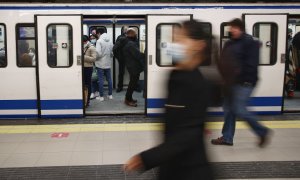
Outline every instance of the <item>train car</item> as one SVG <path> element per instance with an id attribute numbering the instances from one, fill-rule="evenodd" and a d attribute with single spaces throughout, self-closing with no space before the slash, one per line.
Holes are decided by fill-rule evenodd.
<path id="1" fill-rule="evenodd" d="M 166 97 L 166 83 L 169 72 L 173 69 L 172 60 L 165 52 L 164 44 L 172 41 L 174 33 L 173 28 L 183 21 L 192 19 L 201 20 L 205 25 L 207 32 L 213 35 L 217 46 L 211 46 L 213 53 L 219 52 L 228 37 L 228 22 L 234 18 L 243 18 L 246 26 L 246 32 L 258 38 L 262 42 L 259 70 L 259 82 L 252 96 L 249 109 L 260 114 L 280 114 L 285 112 L 287 105 L 291 103 L 291 108 L 296 111 L 300 110 L 296 99 L 286 100 L 284 91 L 285 73 L 285 63 L 287 48 L 287 28 L 291 28 L 294 34 L 300 30 L 300 3 L 268 4 L 261 3 L 253 4 L 159 4 L 68 4 L 9 4 L 0 4 L 0 118 L 45 118 L 68 117 L 83 117 L 89 115 L 118 114 L 144 114 L 148 116 L 155 116 L 164 113 L 164 101 Z M 128 107 L 124 105 L 124 94 L 113 92 L 114 100 L 107 100 L 103 102 L 92 100 L 90 107 L 85 108 L 84 103 L 82 34 L 89 35 L 92 27 L 105 27 L 113 43 L 121 32 L 121 28 L 126 25 L 135 28 L 139 33 L 139 42 L 140 50 L 144 52 L 147 60 L 146 67 L 140 79 L 141 84 L 144 88 L 144 93 L 135 93 L 135 97 L 138 98 L 138 107 Z M 210 62 L 201 67 L 208 78 L 217 73 L 214 56 L 211 56 Z M 118 79 L 118 64 L 116 59 L 112 59 L 112 69 L 114 88 Z M 222 114 L 222 107 L 211 107 L 208 111 L 212 114 Z M 128 82 L 128 75 L 125 74 L 124 87 Z"/>

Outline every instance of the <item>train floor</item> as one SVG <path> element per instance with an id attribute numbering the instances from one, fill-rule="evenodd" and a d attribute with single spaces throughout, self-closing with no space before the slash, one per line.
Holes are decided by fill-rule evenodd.
<path id="1" fill-rule="evenodd" d="M 284 102 L 284 111 L 300 111 L 300 91 L 295 91 L 294 93 L 294 97 L 290 98 L 285 97 Z"/>
<path id="2" fill-rule="evenodd" d="M 113 114 L 143 114 L 145 110 L 145 100 L 143 97 L 143 92 L 136 92 L 136 90 L 133 94 L 133 99 L 137 99 L 137 107 L 133 107 L 125 105 L 124 102 L 126 92 L 126 88 L 124 90 L 118 93 L 114 90 L 113 91 L 113 99 L 108 99 L 105 95 L 104 97 L 105 101 L 100 101 L 96 99 L 95 98 L 90 101 L 90 105 L 86 110 L 86 114 L 89 115 Z M 107 94 L 107 89 L 105 89 L 105 93 Z"/>
<path id="3" fill-rule="evenodd" d="M 161 136 L 163 127 L 163 123 L 152 123 L 142 122 L 140 123 L 94 123 L 46 124 L 24 125 L 2 124 L 0 127 L 0 179 L 87 179 L 118 180 L 137 179 L 144 180 L 156 179 L 157 175 L 156 169 L 141 173 L 135 173 L 127 174 L 122 171 L 122 165 L 131 156 L 160 143 L 162 139 Z M 212 146 L 209 139 L 219 137 L 223 122 L 217 121 L 207 123 L 207 133 L 205 138 L 208 156 L 211 164 L 215 169 L 217 179 L 300 179 L 300 118 L 291 120 L 272 120 L 271 117 L 268 121 L 260 121 L 274 131 L 273 136 L 270 144 L 264 148 L 256 147 L 257 139 L 244 122 L 240 121 L 237 122 L 237 129 L 235 137 L 234 146 Z"/>

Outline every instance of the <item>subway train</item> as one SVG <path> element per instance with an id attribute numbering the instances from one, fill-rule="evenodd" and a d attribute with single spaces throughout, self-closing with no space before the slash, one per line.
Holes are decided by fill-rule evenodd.
<path id="1" fill-rule="evenodd" d="M 206 31 L 214 36 L 215 45 L 211 47 L 212 56 L 210 56 L 209 62 L 200 67 L 207 78 L 218 78 L 218 73 L 216 67 L 216 59 L 213 53 L 219 53 L 223 45 L 229 38 L 228 30 L 229 30 L 228 22 L 234 18 L 243 18 L 247 32 L 261 41 L 259 73 L 259 81 L 249 103 L 250 110 L 259 114 L 279 114 L 287 112 L 296 112 L 300 110 L 300 104 L 296 97 L 288 99 L 284 89 L 286 69 L 285 62 L 287 51 L 287 37 L 288 29 L 292 30 L 293 35 L 300 31 L 300 3 L 269 4 L 265 3 L 247 4 L 204 4 L 200 3 L 184 4 L 167 3 L 147 4 L 122 3 L 118 4 L 26 4 L 8 3 L 0 5 L 0 118 L 5 119 L 12 118 L 55 118 L 84 117 L 89 115 L 126 114 L 144 114 L 148 116 L 160 116 L 164 111 L 164 103 L 166 96 L 166 83 L 168 75 L 173 68 L 172 58 L 165 53 L 166 49 L 163 44 L 172 42 L 174 34 L 174 27 L 186 20 L 195 19 L 203 22 Z M 113 44 L 124 26 L 135 28 L 138 33 L 138 39 L 141 52 L 145 52 L 146 60 L 146 67 L 140 78 L 140 85 L 144 91 L 134 93 L 139 102 L 137 107 L 125 107 L 124 102 L 124 94 L 113 92 L 114 100 L 101 102 L 93 99 L 90 107 L 86 108 L 84 104 L 83 63 L 83 52 L 82 35 L 89 35 L 93 28 L 104 27 Z M 118 80 L 118 61 L 112 57 L 111 65 L 114 88 Z M 222 107 L 215 106 L 209 108 L 209 113 L 213 115 L 222 114 Z M 125 73 L 124 88 L 128 83 L 128 73 Z M 22 57 L 25 52 L 27 56 L 26 61 Z"/>

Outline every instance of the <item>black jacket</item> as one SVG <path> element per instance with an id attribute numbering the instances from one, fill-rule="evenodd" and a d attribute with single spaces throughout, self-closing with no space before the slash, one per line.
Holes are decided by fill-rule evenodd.
<path id="1" fill-rule="evenodd" d="M 125 65 L 129 73 L 129 74 L 133 74 L 135 75 L 141 73 L 144 69 L 144 62 L 145 58 L 144 54 L 140 52 L 138 48 L 138 44 L 135 41 L 129 40 L 123 48 L 122 50 L 125 61 Z"/>
<path id="2" fill-rule="evenodd" d="M 208 164 L 206 156 L 203 137 L 204 135 L 204 123 L 209 97 L 209 84 L 203 78 L 199 70 L 185 71 L 174 70 L 170 76 L 168 87 L 168 98 L 166 104 L 164 142 L 158 146 L 143 152 L 140 154 L 144 163 L 146 170 L 157 166 L 160 166 L 159 179 L 162 180 L 209 180 L 213 179 L 211 170 Z"/>
<path id="3" fill-rule="evenodd" d="M 259 42 L 253 39 L 253 37 L 249 35 L 244 33 L 239 39 L 232 39 L 226 42 L 222 51 L 221 61 L 225 61 L 227 67 L 221 67 L 221 73 L 222 69 L 228 73 L 222 74 L 228 79 L 232 78 L 231 80 L 238 84 L 246 82 L 253 83 L 251 84 L 255 85 L 258 79 L 258 75 L 259 53 Z"/>

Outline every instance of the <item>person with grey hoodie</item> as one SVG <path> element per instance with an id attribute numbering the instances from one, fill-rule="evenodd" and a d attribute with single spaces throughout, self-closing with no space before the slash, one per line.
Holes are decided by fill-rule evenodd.
<path id="1" fill-rule="evenodd" d="M 111 61 L 113 56 L 112 49 L 113 45 L 111 41 L 104 28 L 100 28 L 96 31 L 99 38 L 96 43 L 97 58 L 95 62 L 95 65 L 97 69 L 98 74 L 99 86 L 100 97 L 95 98 L 101 101 L 104 101 L 104 91 L 103 86 L 104 76 L 105 76 L 108 83 L 108 91 L 109 89 L 108 95 L 108 99 L 113 99 L 112 92 L 112 88 L 111 69 Z"/>

